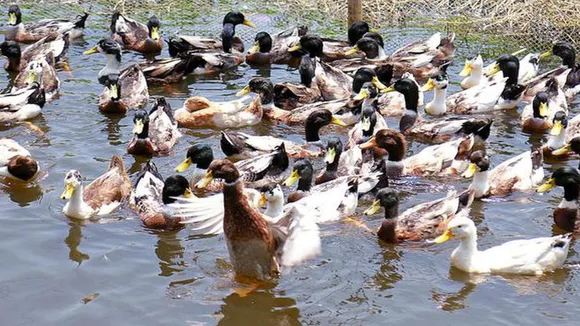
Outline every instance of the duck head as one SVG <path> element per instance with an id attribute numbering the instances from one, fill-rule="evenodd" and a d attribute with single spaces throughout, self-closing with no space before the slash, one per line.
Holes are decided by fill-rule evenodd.
<path id="1" fill-rule="evenodd" d="M 370 28 L 367 22 L 361 21 L 356 21 L 351 24 L 347 32 L 349 42 L 351 46 L 354 46 L 358 40 L 360 40 L 364 35 L 365 34 L 370 31 Z"/>
<path id="2" fill-rule="evenodd" d="M 204 177 L 197 183 L 196 182 L 195 188 L 200 189 L 207 187 L 214 179 L 219 179 L 224 181 L 227 186 L 233 184 L 239 180 L 240 174 L 234 163 L 226 159 L 222 159 L 213 161 L 208 168 Z"/>
<path id="3" fill-rule="evenodd" d="M 8 11 L 8 24 L 11 26 L 15 26 L 23 22 L 21 19 L 22 15 L 21 11 L 18 5 L 10 5 Z"/>
<path id="4" fill-rule="evenodd" d="M 159 19 L 155 16 L 151 16 L 147 24 L 149 34 L 149 38 L 150 38 L 157 41 L 161 38 L 160 31 L 160 23 Z"/>
<path id="5" fill-rule="evenodd" d="M 333 136 L 328 139 L 324 161 L 327 164 L 327 170 L 329 166 L 333 167 L 337 167 L 343 150 L 343 144 L 339 138 Z"/>
<path id="6" fill-rule="evenodd" d="M 248 54 L 252 54 L 258 52 L 263 53 L 267 53 L 271 51 L 272 47 L 272 39 L 270 35 L 266 32 L 261 32 L 257 33 L 254 40 L 255 42 L 253 47 L 249 50 Z"/>
<path id="7" fill-rule="evenodd" d="M 311 162 L 307 159 L 301 159 L 295 162 L 293 169 L 289 177 L 283 182 L 282 186 L 286 187 L 290 187 L 298 181 L 298 190 L 307 191 L 310 189 L 312 181 L 313 173 L 313 168 Z"/>
<path id="8" fill-rule="evenodd" d="M 467 58 L 463 68 L 459 75 L 463 77 L 466 77 L 470 75 L 473 70 L 480 71 L 483 69 L 483 60 L 480 54 L 476 55 L 478 56 Z"/>
<path id="9" fill-rule="evenodd" d="M 402 161 L 407 151 L 407 144 L 404 136 L 400 133 L 396 131 L 389 129 L 382 129 L 377 132 L 376 135 L 371 138 L 366 142 L 358 146 L 362 149 L 369 149 L 377 147 L 383 149 L 388 152 L 388 161 Z"/>
<path id="10" fill-rule="evenodd" d="M 168 204 L 173 203 L 176 201 L 175 197 L 191 198 L 195 197 L 191 191 L 189 183 L 187 179 L 179 175 L 169 177 L 165 180 L 164 185 L 162 192 L 162 200 L 164 204 Z"/>
<path id="11" fill-rule="evenodd" d="M 180 173 L 185 171 L 193 164 L 195 164 L 197 168 L 205 169 L 209 168 L 210 164 L 214 159 L 213 152 L 210 146 L 203 144 L 195 144 L 188 149 L 185 160 L 180 163 L 176 168 L 175 171 Z"/>
<path id="12" fill-rule="evenodd" d="M 134 127 L 132 133 L 136 135 L 140 139 L 144 139 L 148 137 L 149 121 L 149 116 L 148 112 L 142 109 L 140 109 L 136 111 L 136 112 L 133 119 L 134 125 Z"/>
<path id="13" fill-rule="evenodd" d="M 235 96 L 242 96 L 246 95 L 251 92 L 255 93 L 260 95 L 262 104 L 264 105 L 268 104 L 273 103 L 274 95 L 274 87 L 270 79 L 261 77 L 255 77 L 250 80 L 247 86 L 238 92 Z"/>
<path id="14" fill-rule="evenodd" d="M 359 68 L 355 73 L 353 77 L 353 83 L 352 85 L 353 93 L 357 94 L 360 92 L 363 85 L 368 82 L 372 82 L 375 87 L 380 90 L 387 88 L 379 79 L 376 73 L 373 69 L 367 68 Z"/>
<path id="15" fill-rule="evenodd" d="M 422 88 L 422 91 L 425 92 L 429 91 L 433 89 L 440 90 L 448 88 L 449 80 L 447 73 L 443 71 L 439 71 L 433 75 Z"/>
<path id="16" fill-rule="evenodd" d="M 476 237 L 476 233 L 477 231 L 474 223 L 468 216 L 469 209 L 463 209 L 457 214 L 452 218 L 443 223 L 447 223 L 445 232 L 440 236 L 430 242 L 437 243 L 442 243 L 454 238 L 461 240 Z"/>
<path id="17" fill-rule="evenodd" d="M 323 42 L 321 38 L 317 35 L 309 34 L 301 37 L 298 44 L 288 49 L 289 52 L 301 51 L 307 54 L 311 57 L 321 57 L 323 54 Z"/>
<path id="18" fill-rule="evenodd" d="M 398 216 L 399 200 L 398 195 L 396 191 L 390 188 L 383 188 L 376 193 L 376 199 L 373 203 L 368 209 L 364 211 L 364 215 L 372 215 L 377 213 L 382 206 L 385 210 L 385 218 L 388 219 L 394 218 Z"/>
<path id="19" fill-rule="evenodd" d="M 83 182 L 83 178 L 79 171 L 75 170 L 70 170 L 65 176 L 64 180 L 65 188 L 63 192 L 60 197 L 61 199 L 65 200 L 69 200 L 73 195 L 75 191 L 81 187 Z"/>
<path id="20" fill-rule="evenodd" d="M 461 176 L 465 178 L 470 178 L 474 175 L 479 172 L 483 172 L 488 171 L 490 166 L 489 159 L 485 152 L 483 150 L 479 150 L 474 152 L 470 155 L 470 163 L 466 171 Z"/>
<path id="21" fill-rule="evenodd" d="M 539 58 L 548 57 L 554 55 L 559 56 L 563 60 L 562 64 L 569 68 L 575 68 L 575 49 L 570 43 L 566 42 L 558 42 L 553 45 L 552 49 L 541 54 Z"/>
<path id="22" fill-rule="evenodd" d="M 325 109 L 321 109 L 311 113 L 306 120 L 305 127 L 305 134 L 307 142 L 314 142 L 320 140 L 319 133 L 320 129 L 331 124 L 342 126 L 346 126 L 347 125 L 337 117 L 332 114 L 329 110 Z"/>

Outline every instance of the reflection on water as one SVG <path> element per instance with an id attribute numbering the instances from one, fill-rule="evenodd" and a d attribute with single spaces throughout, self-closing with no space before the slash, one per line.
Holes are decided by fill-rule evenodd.
<path id="1" fill-rule="evenodd" d="M 120 145 L 124 137 L 121 135 L 120 124 L 119 124 L 124 115 L 109 115 L 102 121 L 105 125 L 102 129 L 107 135 L 108 140 L 110 145 Z M 132 115 L 136 111 L 130 111 L 129 114 Z"/>
<path id="2" fill-rule="evenodd" d="M 299 320 L 300 312 L 296 305 L 296 300 L 292 298 L 276 296 L 271 289 L 249 293 L 246 297 L 241 297 L 237 294 L 232 294 L 223 299 L 224 303 L 221 307 L 220 311 L 223 316 L 217 325 L 301 325 Z"/>
<path id="3" fill-rule="evenodd" d="M 388 290 L 394 287 L 395 283 L 399 282 L 402 278 L 402 276 L 399 272 L 398 267 L 403 254 L 400 250 L 397 249 L 396 245 L 388 244 L 381 241 L 377 241 L 384 246 L 383 259 L 384 262 L 380 265 L 380 270 L 372 277 L 373 281 L 381 291 Z"/>
<path id="4" fill-rule="evenodd" d="M 21 207 L 27 207 L 32 203 L 38 200 L 42 197 L 43 193 L 43 189 L 37 182 L 33 182 L 28 184 L 16 180 L 12 180 L 7 178 L 0 177 L 0 186 L 1 192 L 8 194 L 11 201 L 18 204 Z"/>
<path id="5" fill-rule="evenodd" d="M 80 265 L 84 261 L 90 259 L 89 255 L 82 252 L 78 249 L 79 246 L 83 237 L 82 232 L 81 222 L 70 221 L 69 224 L 69 231 L 67 236 L 64 241 L 69 249 L 69 259 L 73 261 L 78 263 Z"/>
<path id="6" fill-rule="evenodd" d="M 165 232 L 157 232 L 156 234 L 158 238 L 155 248 L 155 253 L 159 260 L 159 265 L 160 271 L 159 276 L 163 276 L 167 277 L 171 276 L 175 273 L 183 271 L 187 266 L 187 265 L 184 259 L 184 248 L 181 243 L 181 241 L 177 235 L 179 231 L 167 231 Z"/>

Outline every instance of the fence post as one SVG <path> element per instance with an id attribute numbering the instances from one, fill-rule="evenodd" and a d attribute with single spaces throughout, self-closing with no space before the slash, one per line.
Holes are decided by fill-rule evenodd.
<path id="1" fill-rule="evenodd" d="M 353 22 L 362 20 L 362 0 L 348 0 L 348 26 L 350 26 Z"/>

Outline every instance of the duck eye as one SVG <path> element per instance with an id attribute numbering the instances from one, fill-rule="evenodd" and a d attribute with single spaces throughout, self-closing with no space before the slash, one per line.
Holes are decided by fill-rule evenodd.
<path id="1" fill-rule="evenodd" d="M 462 227 L 462 225 L 458 225 L 457 228 L 461 229 Z"/>

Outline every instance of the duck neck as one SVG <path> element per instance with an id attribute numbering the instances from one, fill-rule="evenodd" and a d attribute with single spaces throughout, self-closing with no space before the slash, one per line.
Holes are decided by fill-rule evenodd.
<path id="1" fill-rule="evenodd" d="M 270 217 L 276 217 L 281 215 L 283 211 L 284 202 L 283 198 L 274 197 L 276 198 L 271 198 L 268 202 L 268 206 L 266 210 L 265 209 L 264 214 Z"/>
<path id="2" fill-rule="evenodd" d="M 231 53 L 231 51 L 233 44 L 233 38 L 235 34 L 235 27 L 232 23 L 227 23 L 223 25 L 222 34 L 222 47 L 223 51 L 227 53 Z"/>
<path id="3" fill-rule="evenodd" d="M 309 142 L 315 142 L 320 141 L 319 132 L 322 126 L 319 125 L 319 124 L 308 121 L 306 121 L 305 128 L 305 133 L 306 141 Z"/>
<path id="4" fill-rule="evenodd" d="M 447 86 L 445 86 L 441 88 L 436 88 L 434 92 L 434 96 L 433 100 L 431 104 L 431 108 L 432 114 L 438 115 L 443 114 L 446 112 L 446 102 Z"/>
<path id="5" fill-rule="evenodd" d="M 15 72 L 20 70 L 20 68 L 21 58 L 19 57 L 15 58 L 8 58 L 8 65 L 6 69 L 7 71 L 11 71 Z"/>
<path id="6" fill-rule="evenodd" d="M 481 172 L 476 172 L 473 178 L 471 186 L 475 193 L 475 197 L 478 198 L 484 196 L 487 191 L 488 187 L 488 175 L 489 171 L 479 171 Z"/>
<path id="7" fill-rule="evenodd" d="M 575 68 L 575 54 L 573 53 L 569 53 L 571 54 L 565 55 L 566 56 L 562 57 L 563 63 L 562 61 L 563 66 L 567 66 L 566 67 L 571 69 Z"/>
<path id="8" fill-rule="evenodd" d="M 111 54 L 107 54 L 106 56 L 107 60 L 106 66 L 100 71 L 99 76 L 107 76 L 113 74 L 119 74 L 121 65 L 120 54 L 119 56 Z"/>
<path id="9" fill-rule="evenodd" d="M 233 182 L 224 182 L 223 192 L 224 196 L 224 207 L 227 211 L 227 209 L 238 209 L 242 206 L 248 206 L 248 201 L 243 191 L 244 189 L 244 184 L 241 178 L 239 178 Z"/>
<path id="10" fill-rule="evenodd" d="M 302 191 L 310 191 L 312 183 L 312 178 L 311 176 L 303 175 L 301 176 L 300 177 L 298 183 L 297 190 Z"/>
<path id="11" fill-rule="evenodd" d="M 548 140 L 547 145 L 550 149 L 558 149 L 565 146 L 565 137 L 566 131 L 564 128 L 560 133 L 559 135 L 555 136 L 551 135 Z"/>
<path id="12" fill-rule="evenodd" d="M 84 201 L 84 186 L 80 185 L 78 189 L 75 189 L 68 203 L 68 209 L 71 211 L 81 212 L 85 210 L 87 205 Z"/>
<path id="13" fill-rule="evenodd" d="M 455 252 L 456 257 L 457 255 L 465 257 L 471 257 L 477 253 L 478 252 L 477 243 L 477 235 L 474 233 L 469 236 L 462 238 L 458 247 Z"/>
<path id="14" fill-rule="evenodd" d="M 414 109 L 406 109 L 404 114 L 401 118 L 399 124 L 399 126 L 400 132 L 404 134 L 414 126 L 418 118 L 418 113 L 416 108 Z"/>
<path id="15" fill-rule="evenodd" d="M 474 82 L 479 82 L 484 77 L 483 70 L 481 67 L 473 67 L 467 79 Z"/>

